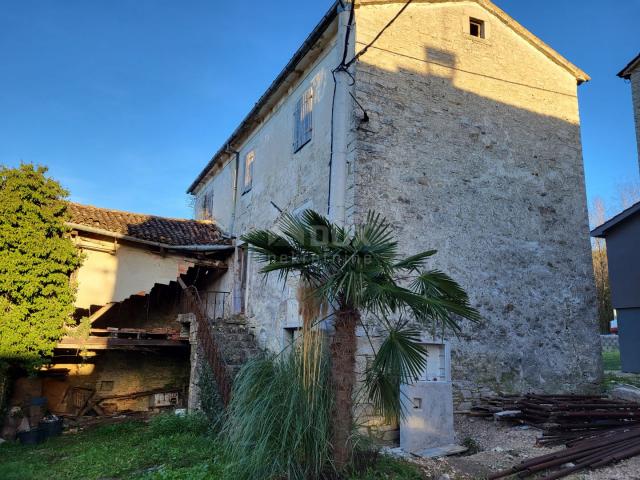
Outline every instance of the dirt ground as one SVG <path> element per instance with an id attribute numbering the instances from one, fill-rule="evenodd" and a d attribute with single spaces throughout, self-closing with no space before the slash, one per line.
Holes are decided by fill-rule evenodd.
<path id="1" fill-rule="evenodd" d="M 490 473 L 508 468 L 527 459 L 559 450 L 565 447 L 536 447 L 536 438 L 542 434 L 538 430 L 521 426 L 514 427 L 503 423 L 497 423 L 481 418 L 457 414 L 455 420 L 457 444 L 474 444 L 479 451 L 476 453 L 433 460 L 417 460 L 428 475 L 437 480 L 446 480 L 481 479 Z M 640 455 L 605 468 L 577 473 L 565 478 L 569 480 L 640 480 Z"/>

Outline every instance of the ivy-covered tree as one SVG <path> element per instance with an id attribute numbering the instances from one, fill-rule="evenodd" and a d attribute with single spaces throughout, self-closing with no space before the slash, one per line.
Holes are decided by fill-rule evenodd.
<path id="1" fill-rule="evenodd" d="M 23 164 L 16 168 L 0 167 L 0 370 L 8 365 L 37 366 L 50 356 L 56 344 L 63 335 L 65 325 L 71 322 L 74 307 L 75 291 L 70 279 L 72 272 L 81 265 L 81 255 L 67 235 L 69 229 L 65 226 L 67 193 L 58 182 L 46 176 L 47 167 Z"/>

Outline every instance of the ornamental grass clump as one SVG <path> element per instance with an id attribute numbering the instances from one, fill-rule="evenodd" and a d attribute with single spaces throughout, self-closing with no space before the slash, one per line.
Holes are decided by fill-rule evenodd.
<path id="1" fill-rule="evenodd" d="M 322 347 L 322 334 L 315 332 L 314 338 L 277 356 L 271 356 L 254 359 L 248 362 L 239 373 L 234 383 L 234 390 L 223 435 L 227 442 L 226 455 L 229 461 L 228 471 L 237 479 L 316 479 L 331 471 L 330 418 L 332 406 L 328 359 Z M 314 342 L 313 348 L 309 348 L 309 342 Z M 308 377 L 312 371 L 314 378 Z"/>

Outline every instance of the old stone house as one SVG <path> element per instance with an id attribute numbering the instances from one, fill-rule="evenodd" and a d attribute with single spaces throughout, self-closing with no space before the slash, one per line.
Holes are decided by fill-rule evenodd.
<path id="1" fill-rule="evenodd" d="M 437 248 L 433 264 L 461 282 L 486 320 L 481 325 L 466 325 L 460 338 L 451 338 L 453 357 L 451 368 L 459 402 L 484 391 L 586 392 L 595 389 L 600 379 L 601 365 L 585 194 L 577 89 L 589 77 L 488 0 L 425 0 L 415 1 L 357 0 L 351 20 L 351 3 L 336 2 L 223 146 L 212 157 L 187 191 L 195 197 L 197 219 L 211 218 L 236 238 L 254 228 L 274 228 L 283 211 L 294 213 L 310 207 L 347 226 L 359 223 L 370 209 L 380 212 L 392 222 L 405 254 Z M 214 289 L 232 292 L 228 308 L 246 316 L 261 345 L 279 352 L 300 328 L 295 285 L 261 277 L 258 266 L 239 241 L 230 269 L 210 286 Z M 360 356 L 371 353 L 362 338 Z"/>
<path id="2" fill-rule="evenodd" d="M 16 380 L 9 405 L 25 407 L 35 398 L 45 398 L 44 407 L 55 414 L 74 416 L 115 414 L 121 412 L 141 412 L 188 406 L 196 375 L 192 361 L 196 353 L 189 323 L 181 325 L 177 320 L 192 312 L 185 305 L 182 284 L 199 285 L 201 281 L 221 275 L 227 269 L 225 260 L 232 251 L 231 240 L 213 222 L 164 218 L 70 203 L 68 207 L 71 237 L 84 256 L 82 265 L 74 274 L 72 280 L 77 288 L 75 317 L 84 327 L 72 331 L 59 342 L 50 363 L 41 369 L 36 376 L 25 376 Z M 201 290 L 199 295 L 210 318 L 223 317 L 227 293 Z"/>

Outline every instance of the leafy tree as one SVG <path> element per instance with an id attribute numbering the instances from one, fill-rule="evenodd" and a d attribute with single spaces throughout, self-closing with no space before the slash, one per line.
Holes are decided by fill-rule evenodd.
<path id="1" fill-rule="evenodd" d="M 606 334 L 610 332 L 610 323 L 613 318 L 613 309 L 608 271 L 608 262 L 606 245 L 606 241 L 602 238 L 592 238 L 592 259 L 595 281 L 599 328 L 601 332 Z M 607 217 L 606 208 L 604 202 L 601 198 L 597 197 L 593 200 L 590 212 L 590 221 L 593 228 L 602 224 L 606 221 Z"/>
<path id="2" fill-rule="evenodd" d="M 387 418 L 400 415 L 399 384 L 415 380 L 425 364 L 426 354 L 420 342 L 420 330 L 410 325 L 409 318 L 426 327 L 441 326 L 459 330 L 458 318 L 462 317 L 475 321 L 479 320 L 479 313 L 470 306 L 468 297 L 461 287 L 443 272 L 424 269 L 427 260 L 437 252 L 432 250 L 401 258 L 389 224 L 379 215 L 370 213 L 363 224 L 350 231 L 332 223 L 316 212 L 307 209 L 300 217 L 285 215 L 280 225 L 280 233 L 268 230 L 252 231 L 242 237 L 250 246 L 258 261 L 266 263 L 260 271 L 265 274 L 277 272 L 283 281 L 291 274 L 299 276 L 303 287 L 313 292 L 316 300 L 331 307 L 334 331 L 330 345 L 331 379 L 334 399 L 331 423 L 333 462 L 338 471 L 344 469 L 350 459 L 353 418 L 353 391 L 355 382 L 356 326 L 361 325 L 367 330 L 370 321 L 388 332 L 366 375 L 367 396 L 377 410 Z"/>
<path id="3" fill-rule="evenodd" d="M 65 225 L 67 192 L 54 180 L 46 176 L 46 167 L 23 164 L 16 168 L 0 167 L 0 363 L 33 366 L 40 364 L 52 351 L 57 342 L 63 336 L 65 324 L 72 318 L 75 290 L 70 281 L 71 273 L 81 265 L 81 255 L 67 235 L 68 230 Z"/>

